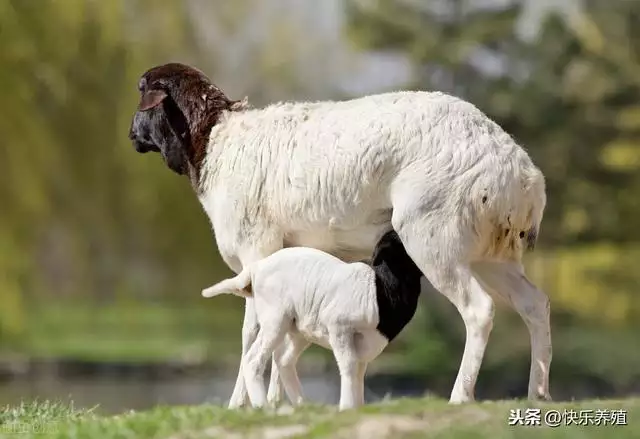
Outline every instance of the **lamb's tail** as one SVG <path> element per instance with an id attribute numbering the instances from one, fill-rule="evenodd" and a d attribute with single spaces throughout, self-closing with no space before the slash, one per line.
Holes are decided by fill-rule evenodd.
<path id="1" fill-rule="evenodd" d="M 233 294 L 245 298 L 252 297 L 251 279 L 252 277 L 250 267 L 246 267 L 240 274 L 232 278 L 224 280 L 202 291 L 202 296 L 208 298 L 224 294 Z"/>

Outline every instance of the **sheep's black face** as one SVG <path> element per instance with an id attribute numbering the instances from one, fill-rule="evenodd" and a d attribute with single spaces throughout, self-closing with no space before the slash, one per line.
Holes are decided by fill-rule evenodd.
<path id="1" fill-rule="evenodd" d="M 148 85 L 147 81 L 144 77 L 140 80 L 139 87 L 142 96 L 138 108 L 134 115 L 129 133 L 129 137 L 132 141 L 137 152 L 141 153 L 154 152 L 160 152 L 165 162 L 170 169 L 181 175 L 187 172 L 187 162 L 185 141 L 188 141 L 189 132 L 186 120 L 169 94 L 158 84 L 153 88 Z"/>
<path id="2" fill-rule="evenodd" d="M 237 101 L 231 101 L 200 71 L 192 67 L 178 63 L 169 63 L 152 68 L 142 75 L 138 85 L 141 97 L 131 124 L 129 135 L 138 153 L 160 152 L 168 167 L 178 174 L 189 174 L 193 182 L 197 182 L 201 164 L 204 158 L 211 129 L 218 119 L 222 111 L 240 108 Z"/>

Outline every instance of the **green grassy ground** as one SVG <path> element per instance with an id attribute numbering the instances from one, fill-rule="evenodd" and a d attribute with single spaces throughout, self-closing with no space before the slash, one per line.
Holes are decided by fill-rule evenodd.
<path id="1" fill-rule="evenodd" d="M 125 414 L 113 417 L 100 417 L 89 411 L 78 411 L 69 406 L 53 403 L 34 403 L 0 411 L 0 437 L 12 437 L 17 432 L 21 438 L 41 437 L 67 439 L 151 438 L 184 439 L 209 438 L 347 438 L 351 439 L 465 438 L 635 438 L 640 437 L 640 399 L 612 400 L 595 400 L 582 402 L 534 404 L 523 401 L 484 402 L 459 406 L 448 405 L 445 400 L 424 398 L 420 399 L 400 399 L 367 406 L 360 410 L 338 413 L 334 407 L 322 406 L 307 406 L 293 411 L 284 407 L 277 411 L 230 411 L 220 407 L 208 405 L 185 407 L 159 407 L 150 411 Z M 565 425 L 563 420 L 558 427 L 540 426 L 509 426 L 510 409 L 540 408 L 543 416 L 552 409 L 564 414 L 564 410 L 574 410 L 583 420 L 587 413 L 595 415 L 597 410 L 625 410 L 627 425 Z"/>

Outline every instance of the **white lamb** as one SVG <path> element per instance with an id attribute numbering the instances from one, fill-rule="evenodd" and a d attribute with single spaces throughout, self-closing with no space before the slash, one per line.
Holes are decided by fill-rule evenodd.
<path id="1" fill-rule="evenodd" d="M 255 407 L 264 407 L 267 397 L 263 377 L 266 364 L 273 354 L 287 395 L 295 406 L 303 401 L 301 385 L 296 372 L 296 362 L 300 355 L 312 342 L 332 350 L 336 359 L 341 378 L 339 410 L 344 410 L 364 405 L 364 377 L 367 365 L 398 335 L 415 314 L 420 293 L 422 273 L 406 252 L 396 232 L 392 230 L 386 233 L 376 245 L 371 266 L 361 262 L 348 263 L 317 249 L 298 247 L 282 249 L 244 269 L 239 275 L 203 290 L 202 295 L 208 297 L 229 293 L 244 297 L 253 297 L 260 328 L 257 337 L 244 358 L 242 369 L 251 404 Z M 288 344 L 281 345 L 287 336 Z"/>

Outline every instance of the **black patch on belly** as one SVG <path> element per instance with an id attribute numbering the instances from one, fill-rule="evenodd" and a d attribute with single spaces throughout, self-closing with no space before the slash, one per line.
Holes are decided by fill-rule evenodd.
<path id="1" fill-rule="evenodd" d="M 379 313 L 379 322 L 376 329 L 390 342 L 398 335 L 411 320 L 415 314 L 421 289 L 420 281 L 423 274 L 407 253 L 396 232 L 392 230 L 384 235 L 377 244 L 374 252 L 372 265 L 375 273 L 376 296 Z"/>

